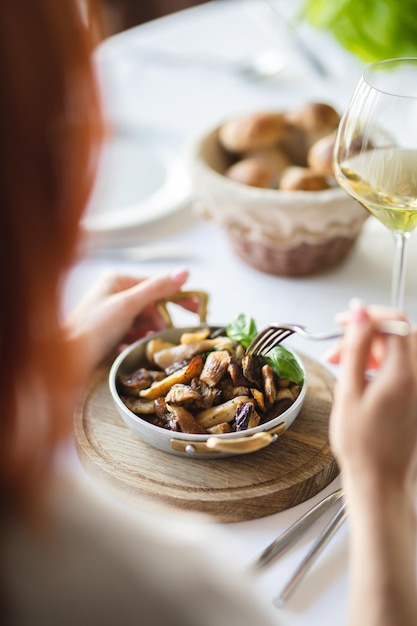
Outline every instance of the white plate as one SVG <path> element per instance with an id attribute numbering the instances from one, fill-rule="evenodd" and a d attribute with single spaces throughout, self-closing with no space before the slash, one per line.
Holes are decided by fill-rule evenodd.
<path id="1" fill-rule="evenodd" d="M 154 221 L 184 207 L 190 198 L 190 183 L 184 165 L 169 142 L 164 146 L 160 136 L 152 137 L 152 134 L 143 132 L 130 136 L 126 135 L 114 136 L 105 144 L 101 157 L 96 182 L 82 223 L 85 230 L 91 235 L 127 229 Z"/>

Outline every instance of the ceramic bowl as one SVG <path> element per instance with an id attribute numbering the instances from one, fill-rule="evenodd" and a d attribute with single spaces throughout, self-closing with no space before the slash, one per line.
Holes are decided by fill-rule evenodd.
<path id="1" fill-rule="evenodd" d="M 188 164 L 196 205 L 203 217 L 215 222 L 226 229 L 230 243 L 235 253 L 250 266 L 267 273 L 288 276 L 299 276 L 315 274 L 329 270 L 343 261 L 351 251 L 367 217 L 366 211 L 337 185 L 321 191 L 288 191 L 250 186 L 226 177 L 225 172 L 230 165 L 230 157 L 218 141 L 221 124 L 203 133 L 191 144 L 188 155 Z"/>
<path id="2" fill-rule="evenodd" d="M 297 398 L 288 409 L 276 416 L 272 415 L 270 420 L 255 427 L 242 431 L 218 435 L 202 434 L 191 434 L 171 431 L 148 422 L 129 410 L 119 394 L 117 382 L 119 374 L 128 374 L 140 367 L 149 367 L 146 357 L 146 348 L 149 338 L 145 338 L 137 341 L 128 347 L 116 358 L 111 367 L 109 375 L 109 386 L 111 395 L 116 408 L 124 423 L 142 440 L 154 447 L 166 452 L 186 457 L 203 458 L 217 458 L 252 452 L 267 446 L 276 441 L 281 433 L 290 427 L 299 413 L 303 405 L 307 389 L 307 374 L 305 366 L 299 356 L 292 352 L 304 374 L 304 383 Z M 167 342 L 178 343 L 183 332 L 195 332 L 197 327 L 190 328 L 171 328 L 152 335 L 152 338 L 159 338 Z"/>

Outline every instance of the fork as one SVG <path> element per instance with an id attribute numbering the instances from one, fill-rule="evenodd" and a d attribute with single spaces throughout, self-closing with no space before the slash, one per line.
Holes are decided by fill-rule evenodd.
<path id="1" fill-rule="evenodd" d="M 247 349 L 245 354 L 257 355 L 266 354 L 288 337 L 296 333 L 307 339 L 316 340 L 327 340 L 339 338 L 343 336 L 344 330 L 337 330 L 329 332 L 313 333 L 309 331 L 303 326 L 296 324 L 282 324 L 274 323 L 269 326 L 259 333 L 251 343 Z M 402 336 L 409 336 L 411 328 L 408 322 L 401 320 L 385 320 L 378 323 L 378 331 L 385 334 L 390 334 Z"/>

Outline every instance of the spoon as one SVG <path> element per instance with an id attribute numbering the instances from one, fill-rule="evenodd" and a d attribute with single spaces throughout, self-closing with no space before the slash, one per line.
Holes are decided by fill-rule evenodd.
<path id="1" fill-rule="evenodd" d="M 148 57 L 153 62 L 159 62 L 165 64 L 197 66 L 203 68 L 223 71 L 239 75 L 248 80 L 266 80 L 275 76 L 281 72 L 287 63 L 284 55 L 277 49 L 266 50 L 256 55 L 251 58 L 238 60 L 226 59 L 219 56 L 200 54 L 202 53 L 184 53 L 176 51 L 138 47 L 137 49 L 144 57 Z"/>

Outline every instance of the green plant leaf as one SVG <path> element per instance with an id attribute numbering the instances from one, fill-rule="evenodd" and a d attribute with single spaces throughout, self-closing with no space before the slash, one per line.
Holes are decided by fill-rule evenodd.
<path id="1" fill-rule="evenodd" d="M 305 21 L 315 28 L 330 31 L 343 47 L 364 61 L 371 62 L 388 58 L 417 55 L 417 13 L 415 0 L 369 0 L 308 0 L 304 0 L 299 13 L 299 19 Z"/>
<path id="2" fill-rule="evenodd" d="M 253 318 L 242 313 L 239 315 L 227 326 L 226 333 L 229 338 L 238 342 L 246 349 L 247 349 L 257 334 L 257 329 L 256 324 Z"/>
<path id="3" fill-rule="evenodd" d="M 297 361 L 291 352 L 280 345 L 273 348 L 264 358 L 270 364 L 274 371 L 279 377 L 287 379 L 295 383 L 300 386 L 302 386 L 304 379 L 303 372 Z"/>

